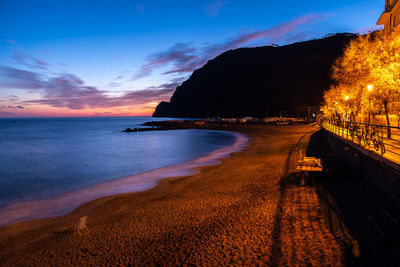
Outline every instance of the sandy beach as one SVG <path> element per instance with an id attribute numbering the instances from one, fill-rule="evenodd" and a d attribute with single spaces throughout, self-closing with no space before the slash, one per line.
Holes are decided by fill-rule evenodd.
<path id="1" fill-rule="evenodd" d="M 323 265 L 340 266 L 344 264 L 346 249 L 345 243 L 331 232 L 328 224 L 324 219 L 315 189 L 311 186 L 300 186 L 298 180 L 291 175 L 300 153 L 305 151 L 311 135 L 318 130 L 312 126 L 292 126 L 232 125 L 222 129 L 239 132 L 249 137 L 249 142 L 245 149 L 221 160 L 219 165 L 200 167 L 200 173 L 191 176 L 165 179 L 152 189 L 143 192 L 115 195 L 98 199 L 84 204 L 70 214 L 58 217 L 17 223 L 0 229 L 0 266 L 22 265 L 27 266 L 37 266 L 136 265 L 273 265 L 282 266 L 307 265 L 319 266 Z M 81 236 L 72 228 L 82 216 L 88 216 L 88 233 Z"/>
<path id="2" fill-rule="evenodd" d="M 226 157 L 233 153 L 241 150 L 247 144 L 248 138 L 244 135 L 234 132 L 229 132 L 230 135 L 234 136 L 235 140 L 233 144 L 228 146 L 224 146 L 192 160 L 155 169 L 149 171 L 114 179 L 101 183 L 95 184 L 91 186 L 50 197 L 36 200 L 17 203 L 0 209 L 0 227 L 10 224 L 23 221 L 59 216 L 67 214 L 71 212 L 84 203 L 107 196 L 128 193 L 144 191 L 154 187 L 162 180 L 166 178 L 187 176 L 199 173 L 198 167 L 219 164 L 219 159 Z"/>

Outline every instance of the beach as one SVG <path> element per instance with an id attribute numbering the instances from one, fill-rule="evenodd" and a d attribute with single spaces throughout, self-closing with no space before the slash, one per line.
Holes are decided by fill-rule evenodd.
<path id="1" fill-rule="evenodd" d="M 300 155 L 305 153 L 310 137 L 319 129 L 305 125 L 270 126 L 251 124 L 245 125 L 212 126 L 208 128 L 238 132 L 249 137 L 249 142 L 243 150 L 221 160 L 221 164 L 201 167 L 198 173 L 188 176 L 164 179 L 155 187 L 143 192 L 121 194 L 101 198 L 84 204 L 68 215 L 57 217 L 17 223 L 0 228 L 0 264 L 5 266 L 20 265 L 30 266 L 103 265 L 286 265 L 328 265 L 339 266 L 344 264 L 346 247 L 344 242 L 329 230 L 329 225 L 323 216 L 316 191 L 312 186 L 303 186 L 292 174 Z M 88 232 L 81 236 L 73 228 L 81 216 L 88 216 Z"/>
<path id="2" fill-rule="evenodd" d="M 30 220 L 64 215 L 73 211 L 82 204 L 92 200 L 111 195 L 144 191 L 157 185 L 159 181 L 166 178 L 192 175 L 198 172 L 198 167 L 209 165 L 218 164 L 220 159 L 228 156 L 232 153 L 241 150 L 246 144 L 249 139 L 245 136 L 235 132 L 217 131 L 207 131 L 208 133 L 217 135 L 224 134 L 231 137 L 235 140 L 232 145 L 221 146 L 219 149 L 206 153 L 195 159 L 176 164 L 172 164 L 161 168 L 157 168 L 149 171 L 114 179 L 101 183 L 95 184 L 91 186 L 50 197 L 36 200 L 17 203 L 0 209 L 0 227 L 6 225 L 26 220 Z M 191 131 L 204 132 L 204 130 L 197 130 L 186 130 Z"/>

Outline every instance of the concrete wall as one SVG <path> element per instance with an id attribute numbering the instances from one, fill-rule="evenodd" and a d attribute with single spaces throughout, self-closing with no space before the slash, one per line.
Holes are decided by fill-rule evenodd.
<path id="1" fill-rule="evenodd" d="M 388 160 L 373 152 L 369 151 L 358 145 L 348 140 L 346 140 L 326 130 L 324 130 L 325 135 L 331 147 L 336 153 L 347 161 L 366 179 L 372 184 L 377 186 L 391 195 L 400 195 L 400 166 Z"/>

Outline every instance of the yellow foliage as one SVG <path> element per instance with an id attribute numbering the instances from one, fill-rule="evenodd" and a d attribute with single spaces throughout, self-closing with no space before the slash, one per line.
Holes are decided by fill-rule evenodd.
<path id="1" fill-rule="evenodd" d="M 385 113 L 399 113 L 400 101 L 400 27 L 396 27 L 392 32 L 388 33 L 380 31 L 365 35 L 360 35 L 349 43 L 342 56 L 336 60 L 332 68 L 332 77 L 336 84 L 324 93 L 324 98 L 325 104 L 322 109 L 326 115 L 331 115 L 336 112 L 343 115 L 348 113 L 359 114 L 362 112 Z M 367 90 L 368 85 L 373 85 L 373 90 Z"/>

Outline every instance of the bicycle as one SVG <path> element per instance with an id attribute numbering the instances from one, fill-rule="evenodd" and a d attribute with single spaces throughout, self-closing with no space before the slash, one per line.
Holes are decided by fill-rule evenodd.
<path id="1" fill-rule="evenodd" d="M 353 142 L 358 136 L 359 136 L 358 131 L 359 128 L 357 124 L 354 124 L 349 126 L 349 131 L 348 129 L 351 138 Z"/>
<path id="2" fill-rule="evenodd" d="M 363 139 L 363 129 L 359 126 L 357 125 L 355 130 L 354 133 L 354 140 L 360 144 L 360 146 Z"/>
<path id="3" fill-rule="evenodd" d="M 374 128 L 372 133 L 371 131 L 371 138 L 374 148 L 377 152 L 380 151 L 381 155 L 385 155 L 384 154 L 386 151 L 385 145 L 383 141 L 383 139 L 379 134 L 379 132 L 375 129 Z"/>
<path id="4" fill-rule="evenodd" d="M 365 132 L 364 130 L 362 140 L 363 141 L 365 145 L 369 148 L 371 144 L 372 138 L 372 132 L 370 132 L 370 126 L 366 126 L 365 128 Z"/>

